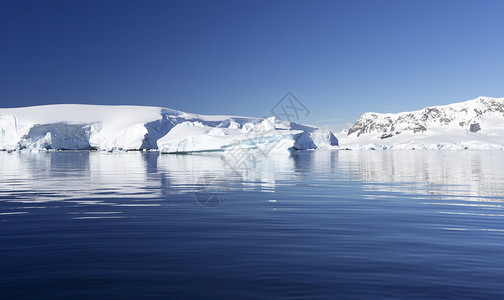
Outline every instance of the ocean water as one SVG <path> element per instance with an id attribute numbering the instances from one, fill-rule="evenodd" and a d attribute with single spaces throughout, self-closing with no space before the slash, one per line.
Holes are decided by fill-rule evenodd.
<path id="1" fill-rule="evenodd" d="M 150 299 L 392 299 L 494 299 L 504 297 L 504 151 L 307 151 L 287 155 L 263 157 L 246 166 L 230 165 L 226 157 L 219 155 L 165 155 L 154 152 L 132 152 L 116 153 L 68 152 L 0 153 L 0 299 Z"/>

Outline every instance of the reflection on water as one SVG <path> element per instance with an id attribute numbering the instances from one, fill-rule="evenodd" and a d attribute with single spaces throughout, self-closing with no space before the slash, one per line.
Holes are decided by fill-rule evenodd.
<path id="1" fill-rule="evenodd" d="M 359 184 L 365 197 L 387 197 L 387 191 L 415 195 L 423 199 L 445 201 L 431 204 L 476 206 L 488 209 L 500 208 L 503 199 L 504 183 L 502 172 L 504 168 L 504 153 L 500 151 L 466 151 L 460 152 L 438 151 L 332 151 L 300 152 L 290 155 L 260 157 L 253 169 L 230 169 L 224 157 L 218 154 L 196 155 L 163 155 L 156 152 L 133 152 L 113 153 L 76 151 L 78 152 L 0 153 L 0 196 L 3 201 L 43 205 L 44 203 L 61 202 L 80 205 L 131 206 L 159 206 L 173 195 L 188 193 L 209 193 L 212 181 L 217 187 L 215 194 L 221 186 L 232 191 L 253 191 L 274 193 L 278 186 L 302 185 L 315 176 L 319 180 L 343 180 Z"/>
<path id="2" fill-rule="evenodd" d="M 436 195 L 467 196 L 465 197 L 501 196 L 504 188 L 502 177 L 502 170 L 504 170 L 504 153 L 500 151 L 376 151 L 369 152 L 356 151 L 344 152 L 344 162 L 354 162 L 359 171 L 359 180 L 375 183 L 386 183 L 382 185 L 369 185 L 368 188 L 374 190 L 411 192 L 424 193 Z"/>
<path id="3" fill-rule="evenodd" d="M 504 199 L 504 151 L 464 151 L 460 152 L 444 151 L 379 151 L 375 152 L 349 152 L 341 153 L 339 159 L 347 165 L 344 169 L 350 172 L 358 168 L 358 179 L 363 182 L 363 190 L 370 194 L 364 196 L 374 198 L 385 197 L 391 193 L 401 193 L 420 200 L 422 204 L 436 206 L 439 214 L 456 215 L 498 217 L 504 217 L 503 203 Z M 446 230 L 467 230 L 466 224 L 460 224 L 456 227 L 447 227 Z M 482 230 L 503 231 L 504 227 L 499 225 L 499 229 L 491 228 L 474 228 Z"/>
<path id="4" fill-rule="evenodd" d="M 299 175 L 294 171 L 294 161 L 293 157 L 283 155 L 259 160 L 254 170 L 229 169 L 221 155 L 161 155 L 157 152 L 132 152 L 116 153 L 94 152 L 52 152 L 22 153 L 0 153 L 0 190 L 2 198 L 6 201 L 32 203 L 44 203 L 58 201 L 82 204 L 100 204 L 113 206 L 128 205 L 144 206 L 149 205 L 156 205 L 168 195 L 199 191 L 202 177 L 220 177 L 234 183 L 232 188 L 236 190 L 258 190 L 264 192 L 273 192 L 278 181 L 286 180 L 295 181 Z M 145 195 L 143 200 L 134 199 L 137 203 L 119 203 L 113 199 L 125 199 L 126 196 Z"/>
<path id="5" fill-rule="evenodd" d="M 424 204 L 446 206 L 462 206 L 477 207 L 485 210 L 502 208 L 504 181 L 502 174 L 504 167 L 504 153 L 500 151 L 466 151 L 460 152 L 438 151 L 332 151 L 300 152 L 290 155 L 260 157 L 253 169 L 230 169 L 224 157 L 218 154 L 198 155 L 163 155 L 156 152 L 135 152 L 113 153 L 76 151 L 78 152 L 0 153 L 0 199 L 6 203 L 25 203 L 26 212 L 1 211 L 1 215 L 25 213 L 29 212 L 29 207 L 40 208 L 49 203 L 76 205 L 81 211 L 85 205 L 119 207 L 159 206 L 173 200 L 172 195 L 194 193 L 198 202 L 206 202 L 205 196 L 216 200 L 220 203 L 205 206 L 219 206 L 228 192 L 251 191 L 273 193 L 281 186 L 304 185 L 314 178 L 323 182 L 333 182 L 334 187 L 339 187 L 337 181 L 346 181 L 349 186 L 358 184 L 365 198 L 389 197 L 391 193 L 403 193 L 422 200 Z M 447 211 L 442 213 L 454 214 L 463 212 Z M 114 218 L 118 216 L 107 215 L 101 217 Z"/>
<path id="6" fill-rule="evenodd" d="M 29 298 L 39 294 L 49 298 L 149 298 L 282 299 L 453 298 L 502 298 L 504 294 L 500 278 L 504 275 L 504 204 L 504 152 L 392 151 L 307 151 L 258 159 L 253 169 L 230 169 L 221 155 L 163 155 L 156 152 L 129 152 L 117 153 L 95 152 L 0 152 L 0 295 L 10 298 Z"/>

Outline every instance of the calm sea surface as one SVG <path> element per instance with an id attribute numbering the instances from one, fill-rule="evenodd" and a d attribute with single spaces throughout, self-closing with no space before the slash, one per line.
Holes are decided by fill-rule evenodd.
<path id="1" fill-rule="evenodd" d="M 0 299 L 145 299 L 149 298 L 188 299 L 459 299 L 466 298 L 503 299 L 504 293 L 504 152 L 394 151 L 315 151 L 259 159 L 249 168 L 231 168 L 225 157 L 218 155 L 164 155 L 154 152 L 105 153 L 99 152 L 80 152 L 0 153 Z"/>

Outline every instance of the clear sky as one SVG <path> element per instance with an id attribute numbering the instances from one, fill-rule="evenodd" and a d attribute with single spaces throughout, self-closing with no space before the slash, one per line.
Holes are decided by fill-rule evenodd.
<path id="1" fill-rule="evenodd" d="M 12 107 L 56 103 L 125 104 L 162 106 L 195 113 L 258 116 L 272 115 L 270 110 L 285 93 L 292 91 L 312 113 L 303 122 L 340 129 L 366 111 L 385 112 L 398 112 L 471 99 L 481 95 L 504 98 L 504 1 L 423 0 L 419 1 L 356 0 L 340 1 L 94 1 L 0 1 L 0 107 Z"/>

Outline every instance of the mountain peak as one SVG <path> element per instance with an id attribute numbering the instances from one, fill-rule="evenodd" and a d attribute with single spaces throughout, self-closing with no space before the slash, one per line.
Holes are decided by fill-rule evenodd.
<path id="1" fill-rule="evenodd" d="M 360 144 L 370 141 L 392 146 L 397 144 L 393 141 L 407 142 L 430 137 L 440 137 L 444 135 L 450 136 L 456 133 L 461 135 L 465 139 L 475 140 L 476 137 L 496 137 L 496 130 L 504 130 L 504 107 L 504 98 L 497 98 L 481 96 L 472 100 L 440 106 L 430 106 L 420 110 L 392 114 L 374 113 L 364 113 L 347 132 L 346 140 Z"/>

